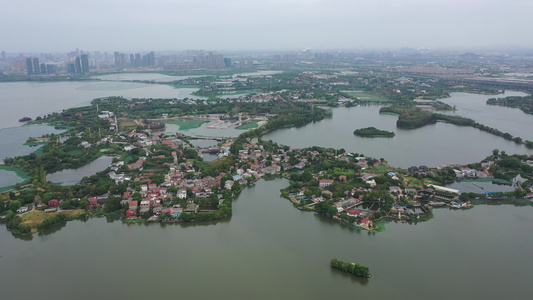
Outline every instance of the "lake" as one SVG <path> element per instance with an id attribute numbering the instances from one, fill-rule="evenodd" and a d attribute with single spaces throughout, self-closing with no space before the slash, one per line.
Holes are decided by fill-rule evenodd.
<path id="1" fill-rule="evenodd" d="M 234 203 L 234 213 L 231 219 L 215 223 L 176 225 L 126 225 L 119 222 L 108 223 L 105 218 L 69 222 L 62 230 L 49 235 L 36 236 L 30 241 L 14 239 L 4 226 L 0 227 L 0 287 L 4 299 L 104 299 L 121 298 L 250 299 L 426 299 L 430 298 L 451 299 L 457 298 L 480 299 L 522 299 L 533 291 L 529 275 L 533 267 L 530 257 L 533 235 L 528 233 L 533 223 L 532 207 L 516 207 L 508 205 L 491 206 L 483 205 L 464 211 L 436 209 L 432 220 L 414 225 L 403 223 L 388 223 L 385 232 L 373 234 L 334 222 L 329 219 L 293 208 L 289 201 L 279 197 L 279 190 L 289 184 L 287 180 L 277 179 L 270 181 L 261 181 L 244 190 Z M 369 280 L 352 277 L 328 266 L 332 257 L 368 266 L 375 277 Z"/>
<path id="2" fill-rule="evenodd" d="M 332 109 L 333 114 L 332 118 L 309 124 L 298 128 L 280 129 L 263 136 L 264 140 L 272 140 L 278 143 L 300 148 L 315 146 L 330 147 L 339 149 L 343 148 L 349 152 L 364 154 L 378 159 L 383 157 L 392 166 L 406 168 L 413 166 L 425 165 L 433 167 L 454 163 L 466 164 L 480 161 L 492 154 L 493 149 L 503 150 L 510 154 L 533 154 L 533 150 L 496 136 L 471 127 L 461 127 L 450 124 L 440 123 L 429 125 L 416 129 L 396 129 L 397 116 L 383 114 L 379 114 L 380 106 L 360 106 L 351 108 L 341 107 Z M 530 125 L 533 120 L 533 116 L 522 113 L 518 110 L 478 104 L 477 115 L 485 116 L 479 122 L 497 128 L 509 122 L 517 122 L 515 132 L 519 132 L 525 137 L 531 135 Z M 371 126 L 384 130 L 391 131 L 396 134 L 394 138 L 364 138 L 353 135 L 353 130 Z M 451 98 L 444 99 L 448 103 L 457 103 L 458 113 L 468 117 L 472 117 L 468 110 L 463 111 L 460 104 L 466 103 L 473 98 L 479 99 L 478 95 L 463 93 L 452 93 Z M 483 113 L 485 109 L 490 111 L 494 109 L 507 111 L 512 110 L 512 120 L 498 119 L 485 123 L 484 121 L 489 112 Z M 493 96 L 483 95 L 485 100 Z"/>
<path id="3" fill-rule="evenodd" d="M 192 95 L 196 88 L 184 88 L 176 89 L 168 85 L 160 84 L 149 84 L 128 82 L 96 81 L 84 81 L 80 82 L 0 82 L 0 103 L 3 107 L 0 111 L 0 129 L 20 126 L 19 119 L 26 116 L 35 119 L 36 117 L 74 107 L 89 105 L 92 100 L 96 98 L 112 96 L 122 96 L 126 98 L 176 98 L 181 99 L 186 98 L 203 99 L 205 98 Z"/>
<path id="4" fill-rule="evenodd" d="M 41 125 L 33 125 L 29 126 L 15 127 L 10 128 L 0 129 L 0 162 L 9 157 L 22 156 L 30 154 L 42 146 L 32 146 L 22 145 L 31 137 L 40 137 L 47 134 L 58 134 L 64 132 L 64 130 L 56 130 L 53 126 Z"/>

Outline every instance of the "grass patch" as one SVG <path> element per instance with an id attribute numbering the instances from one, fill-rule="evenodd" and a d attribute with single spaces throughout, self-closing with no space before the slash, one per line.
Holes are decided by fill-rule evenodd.
<path id="1" fill-rule="evenodd" d="M 39 147 L 37 150 L 36 150 L 33 152 L 36 156 L 41 157 L 44 155 L 44 146 Z"/>
<path id="2" fill-rule="evenodd" d="M 137 128 L 138 124 L 134 121 L 132 119 L 120 118 L 119 120 L 118 118 L 118 123 L 119 131 L 122 132 L 130 132 L 135 129 Z"/>
<path id="3" fill-rule="evenodd" d="M 374 168 L 379 174 L 383 174 L 385 172 L 389 170 L 389 168 L 388 167 L 381 164 L 379 165 L 374 166 Z"/>
<path id="4" fill-rule="evenodd" d="M 254 129 L 259 127 L 259 122 L 261 121 L 252 121 L 250 122 L 238 127 L 236 127 L 236 129 L 241 130 L 247 130 Z"/>
<path id="5" fill-rule="evenodd" d="M 36 210 L 25 214 L 21 217 L 22 219 L 21 225 L 27 225 L 33 228 L 37 228 L 35 227 L 46 219 L 57 214 L 63 214 L 67 216 L 67 219 L 85 212 L 85 210 L 81 209 L 78 209 L 74 210 L 65 210 L 60 212 L 46 213 L 45 212 Z"/>
<path id="6" fill-rule="evenodd" d="M 182 118 L 175 120 L 165 121 L 166 124 L 171 124 L 178 125 L 180 131 L 187 131 L 191 129 L 199 128 L 202 124 L 209 122 L 208 120 L 196 119 L 187 119 Z"/>
<path id="7" fill-rule="evenodd" d="M 390 102 L 392 101 L 383 96 L 375 94 L 368 93 L 360 91 L 343 91 L 343 93 L 344 93 L 357 98 L 358 100 L 366 102 L 376 102 L 380 103 L 385 102 Z"/>
<path id="8" fill-rule="evenodd" d="M 424 181 L 420 179 L 412 177 L 405 177 L 406 181 L 407 179 L 408 185 L 406 186 L 411 187 L 423 187 L 424 185 Z"/>

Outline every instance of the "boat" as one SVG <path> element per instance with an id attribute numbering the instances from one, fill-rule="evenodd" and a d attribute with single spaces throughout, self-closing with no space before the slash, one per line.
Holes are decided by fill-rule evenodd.
<path id="1" fill-rule="evenodd" d="M 27 122 L 32 120 L 32 118 L 28 117 L 24 117 L 20 119 L 19 118 L 19 122 Z"/>

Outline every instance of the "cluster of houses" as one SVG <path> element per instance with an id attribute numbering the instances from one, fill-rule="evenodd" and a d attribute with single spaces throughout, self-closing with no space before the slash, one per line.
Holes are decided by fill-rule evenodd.
<path id="1" fill-rule="evenodd" d="M 236 182 L 245 185 L 252 178 L 259 178 L 265 175 L 276 174 L 282 170 L 303 169 L 307 162 L 307 156 L 297 159 L 297 163 L 293 164 L 288 162 L 292 159 L 287 155 L 270 153 L 264 149 L 262 145 L 259 145 L 257 139 L 250 139 L 250 143 L 243 145 L 243 149 L 238 154 L 241 166 L 245 163 L 246 168 L 235 166 L 230 166 L 232 180 L 226 180 L 229 174 L 221 173 L 216 176 L 203 176 L 200 171 L 195 169 L 194 163 L 188 162 L 178 162 L 178 158 L 183 154 L 182 149 L 184 142 L 176 136 L 163 138 L 156 136 L 148 136 L 142 133 L 131 132 L 130 136 L 139 138 L 134 144 L 125 147 L 144 147 L 161 143 L 168 145 L 176 150 L 171 153 L 172 159 L 168 159 L 168 171 L 164 176 L 164 182 L 160 184 L 153 183 L 151 179 L 152 173 L 143 172 L 145 164 L 150 154 L 141 157 L 137 160 L 126 165 L 130 171 L 137 171 L 140 175 L 135 178 L 131 178 L 122 173 L 118 173 L 124 162 L 120 161 L 113 164 L 108 175 L 118 184 L 126 181 L 139 182 L 141 200 L 134 200 L 131 190 L 123 194 L 121 204 L 127 208 L 126 217 L 135 218 L 152 210 L 154 216 L 165 214 L 177 217 L 184 212 L 197 212 L 199 208 L 198 202 L 202 199 L 212 198 L 213 187 L 221 187 L 230 191 Z M 174 197 L 185 199 L 190 199 L 189 204 L 185 207 L 176 206 L 164 208 L 163 203 L 165 199 Z M 165 158 L 165 155 L 152 156 L 152 158 Z M 225 151 L 229 151 L 228 147 L 219 147 Z M 316 152 L 311 154 L 312 158 L 320 153 Z M 222 203 L 221 195 L 216 195 L 220 199 L 218 204 Z M 298 149 L 290 149 L 290 151 L 298 151 Z M 170 187 L 175 192 L 169 192 Z"/>

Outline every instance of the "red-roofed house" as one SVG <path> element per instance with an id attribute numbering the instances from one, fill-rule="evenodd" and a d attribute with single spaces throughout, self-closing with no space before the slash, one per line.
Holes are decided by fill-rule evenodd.
<path id="1" fill-rule="evenodd" d="M 126 212 L 126 217 L 128 218 L 132 217 L 136 217 L 137 210 L 135 209 L 128 209 Z"/>
<path id="2" fill-rule="evenodd" d="M 60 201 L 56 199 L 54 199 L 50 200 L 47 204 L 48 208 L 54 208 L 58 207 Z"/>
<path id="3" fill-rule="evenodd" d="M 129 204 L 129 209 L 137 209 L 138 205 L 138 201 L 130 201 Z"/>
<path id="4" fill-rule="evenodd" d="M 89 208 L 90 206 L 91 208 L 97 206 L 98 206 L 97 199 L 97 197 L 91 197 L 89 200 L 90 204 Z"/>

